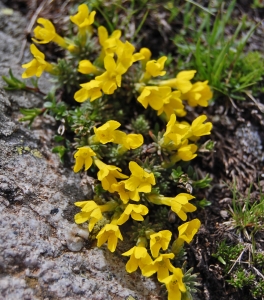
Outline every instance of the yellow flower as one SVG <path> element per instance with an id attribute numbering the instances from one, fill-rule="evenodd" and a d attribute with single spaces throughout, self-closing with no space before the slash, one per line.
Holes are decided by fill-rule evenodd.
<path id="1" fill-rule="evenodd" d="M 142 61 L 141 59 L 142 70 L 143 68 L 145 71 L 146 63 L 149 61 L 152 54 L 150 50 L 147 48 L 142 48 L 141 47 L 140 52 L 144 57 Z"/>
<path id="2" fill-rule="evenodd" d="M 181 269 L 179 268 L 174 268 L 173 273 L 173 274 L 164 279 L 162 282 L 165 283 L 166 287 L 168 291 L 168 300 L 181 300 L 181 292 L 186 292 L 186 288 L 183 282 L 183 278 L 184 276 Z"/>
<path id="3" fill-rule="evenodd" d="M 34 30 L 34 34 L 36 38 L 37 39 L 33 38 L 32 39 L 35 43 L 44 44 L 48 43 L 52 41 L 60 46 L 64 48 L 67 48 L 67 44 L 65 40 L 61 36 L 57 34 L 54 26 L 51 21 L 48 20 L 44 18 L 38 18 L 37 23 L 38 23 L 44 26 L 37 26 Z"/>
<path id="4" fill-rule="evenodd" d="M 157 257 L 159 254 L 160 249 L 166 250 L 167 249 L 171 239 L 172 233 L 168 230 L 165 230 L 161 231 L 157 232 L 159 233 L 154 233 L 150 235 L 150 247 L 151 253 L 153 257 Z"/>
<path id="5" fill-rule="evenodd" d="M 208 122 L 204 124 L 203 123 L 207 118 L 207 116 L 205 115 L 201 115 L 194 120 L 191 125 L 191 129 L 192 135 L 196 136 L 197 137 L 204 136 L 202 135 L 207 135 L 211 134 L 212 124 L 211 122 Z"/>
<path id="6" fill-rule="evenodd" d="M 85 165 L 85 171 L 87 171 L 89 169 L 92 164 L 93 160 L 92 161 L 92 156 L 96 156 L 96 154 L 90 147 L 86 146 L 82 147 L 79 147 L 77 152 L 73 155 L 76 160 L 74 168 L 74 172 L 79 172 Z"/>
<path id="7" fill-rule="evenodd" d="M 166 71 L 163 71 L 164 65 L 167 58 L 166 56 L 163 56 L 157 60 L 152 60 L 147 62 L 146 65 L 146 72 L 150 74 L 152 77 L 163 76 L 166 74 Z"/>
<path id="8" fill-rule="evenodd" d="M 128 150 L 133 149 L 135 149 L 139 147 L 143 144 L 144 140 L 142 135 L 140 134 L 127 134 L 129 135 L 125 135 L 120 144 L 122 144 L 123 147 Z"/>
<path id="9" fill-rule="evenodd" d="M 174 254 L 172 253 L 168 253 L 170 254 L 160 254 L 158 258 L 157 258 L 150 264 L 144 267 L 142 271 L 143 276 L 149 277 L 155 273 L 157 272 L 157 276 L 159 281 L 162 282 L 169 276 L 169 271 L 172 272 L 173 272 L 174 268 L 170 261 L 170 259 L 172 259 L 174 258 Z M 175 300 L 177 299 L 176 297 Z"/>
<path id="10" fill-rule="evenodd" d="M 147 193 L 150 193 L 151 189 L 151 185 L 155 185 L 156 184 L 154 174 L 152 173 L 148 173 L 135 162 L 131 161 L 129 164 L 129 168 L 132 174 L 131 175 L 129 179 L 125 180 L 125 188 L 130 191 L 133 192 L 133 196 L 130 198 L 135 201 L 140 201 L 139 192 Z"/>
<path id="11" fill-rule="evenodd" d="M 196 207 L 190 203 L 188 201 L 196 197 L 189 194 L 183 193 L 181 193 L 176 196 L 177 197 L 172 198 L 168 197 L 162 197 L 162 203 L 170 206 L 172 211 L 174 211 L 184 222 L 187 218 L 186 212 L 192 212 L 196 210 Z"/>
<path id="12" fill-rule="evenodd" d="M 92 200 L 89 200 L 85 201 L 75 202 L 75 205 L 82 208 L 80 213 L 76 214 L 75 217 L 75 222 L 78 224 L 85 223 L 83 222 L 89 221 L 89 226 L 88 228 L 90 232 L 91 232 L 94 226 L 97 222 L 103 218 L 102 214 L 103 212 L 112 211 L 118 206 L 118 203 L 114 201 L 110 201 L 103 205 L 98 205 Z"/>
<path id="13" fill-rule="evenodd" d="M 92 200 L 86 200 L 88 201 L 75 202 L 74 204 L 77 206 L 82 208 L 81 212 L 76 214 L 74 217 L 76 223 L 79 224 L 89 221 L 89 226 L 88 228 L 90 232 L 91 232 L 94 226 L 97 222 L 103 218 L 101 210 L 99 206 Z"/>
<path id="14" fill-rule="evenodd" d="M 121 36 L 121 31 L 119 30 L 115 30 L 109 37 L 107 30 L 104 26 L 100 26 L 98 29 L 98 32 L 99 42 L 102 47 L 102 51 L 100 55 L 100 59 L 101 61 L 104 59 L 105 55 L 109 55 L 113 56 L 116 50 L 117 46 L 117 42 Z"/>
<path id="15" fill-rule="evenodd" d="M 74 94 L 74 99 L 78 102 L 83 102 L 89 99 L 89 97 L 91 102 L 98 98 L 100 98 L 102 95 L 101 89 L 102 83 L 98 81 L 94 80 L 89 81 L 88 83 L 80 84 L 81 87 L 83 87 Z"/>
<path id="16" fill-rule="evenodd" d="M 159 111 L 163 106 L 163 102 L 167 101 L 166 98 L 170 98 L 171 94 L 171 88 L 166 86 L 162 87 L 152 86 L 145 86 L 140 95 L 137 99 L 143 106 L 145 108 L 147 108 L 149 104 L 154 110 L 158 110 Z"/>
<path id="17" fill-rule="evenodd" d="M 213 95 L 208 85 L 208 81 L 203 81 L 205 82 L 197 82 L 193 84 L 191 90 L 190 90 L 186 93 L 182 95 L 182 99 L 187 101 L 190 106 L 194 107 L 198 105 L 205 107 L 209 106 L 208 105 L 209 100 L 211 100 Z"/>
<path id="18" fill-rule="evenodd" d="M 174 197 L 165 197 L 161 196 L 155 197 L 149 197 L 149 201 L 150 201 L 155 204 L 162 205 L 160 204 L 170 206 L 172 211 L 174 211 L 184 222 L 187 218 L 186 212 L 192 212 L 196 210 L 197 208 L 193 205 L 188 202 L 190 200 L 196 197 L 186 193 L 181 193 Z"/>
<path id="19" fill-rule="evenodd" d="M 91 31 L 91 25 L 93 24 L 95 15 L 97 13 L 94 11 L 93 10 L 90 14 L 88 6 L 85 4 L 80 4 L 78 8 L 78 12 L 76 15 L 72 16 L 70 16 L 70 20 L 75 24 L 78 26 L 80 34 L 84 34 L 86 30 Z"/>
<path id="20" fill-rule="evenodd" d="M 98 168 L 99 168 L 99 172 L 97 173 L 98 179 L 101 181 L 103 189 L 113 193 L 114 191 L 112 187 L 112 184 L 117 183 L 116 177 L 117 178 L 123 179 L 129 177 L 119 172 L 123 171 L 121 169 L 117 167 L 112 165 L 108 165 L 104 163 L 98 159 L 95 159 L 95 163 Z"/>
<path id="21" fill-rule="evenodd" d="M 145 205 L 139 204 L 140 205 L 134 204 L 128 204 L 123 212 L 117 221 L 117 224 L 120 225 L 124 224 L 129 218 L 131 215 L 131 218 L 137 221 L 142 221 L 145 219 L 141 216 L 143 215 L 147 215 L 149 210 L 148 209 Z"/>
<path id="22" fill-rule="evenodd" d="M 171 156 L 170 159 L 173 163 L 175 163 L 181 160 L 185 161 L 189 161 L 196 157 L 198 155 L 194 153 L 196 152 L 198 148 L 197 145 L 193 144 L 188 144 L 188 140 L 186 139 L 180 146 L 177 150 L 177 153 Z"/>
<path id="23" fill-rule="evenodd" d="M 123 238 L 118 226 L 114 224 L 107 224 L 102 228 L 96 237 L 97 239 L 97 247 L 101 247 L 101 245 L 108 241 L 108 245 L 107 246 L 110 251 L 113 252 L 115 251 L 117 245 L 118 239 L 123 240 Z"/>
<path id="24" fill-rule="evenodd" d="M 186 114 L 186 112 L 182 103 L 182 99 L 180 98 L 181 94 L 179 91 L 175 91 L 171 93 L 170 97 L 164 97 L 163 102 L 163 106 L 159 109 L 157 114 L 159 115 L 165 112 L 165 113 L 168 119 L 171 115 L 174 114 L 181 116 L 187 115 Z"/>
<path id="25" fill-rule="evenodd" d="M 126 265 L 126 271 L 129 273 L 131 273 L 137 270 L 138 268 L 138 266 L 141 270 L 146 266 L 152 263 L 152 260 L 145 247 L 141 246 L 135 246 L 121 255 L 126 256 L 130 256 L 130 258 Z"/>
<path id="26" fill-rule="evenodd" d="M 124 181 L 120 181 L 120 182 L 112 184 L 112 186 L 111 186 L 113 191 L 118 193 L 120 198 L 124 204 L 127 204 L 130 198 L 131 192 L 125 189 L 125 183 Z"/>
<path id="27" fill-rule="evenodd" d="M 174 254 L 179 254 L 183 246 L 184 242 L 190 243 L 193 239 L 194 236 L 198 231 L 200 227 L 201 223 L 199 219 L 195 219 L 188 222 L 187 222 L 178 227 L 179 234 L 178 238 L 174 241 L 172 245 L 171 250 Z"/>
<path id="28" fill-rule="evenodd" d="M 96 81 L 102 82 L 101 87 L 102 85 L 102 89 L 105 94 L 113 94 L 116 89 L 121 86 L 122 75 L 126 72 L 126 70 L 122 64 L 116 64 L 116 63 L 114 59 L 111 55 L 106 55 L 104 59 L 104 65 L 106 70 L 102 75 L 94 77 Z"/>
<path id="29" fill-rule="evenodd" d="M 134 53 L 135 49 L 135 48 L 132 44 L 127 41 L 124 43 L 119 40 L 117 42 L 117 47 L 115 52 L 118 58 L 117 60 L 117 64 L 121 64 L 124 68 L 127 71 L 130 66 L 135 62 L 139 60 L 144 59 L 144 56 L 140 53 Z"/>
<path id="30" fill-rule="evenodd" d="M 28 63 L 22 65 L 22 68 L 26 68 L 25 72 L 22 74 L 22 78 L 27 78 L 31 77 L 35 75 L 38 77 L 40 77 L 44 71 L 51 73 L 52 73 L 54 68 L 53 67 L 51 64 L 45 61 L 45 55 L 37 49 L 37 47 L 33 44 L 31 44 L 30 49 L 31 52 L 34 57 L 34 59 Z"/>
<path id="31" fill-rule="evenodd" d="M 189 222 L 187 222 L 178 227 L 179 235 L 178 239 L 179 238 L 183 240 L 188 243 L 190 243 L 192 240 L 194 236 L 198 231 L 200 227 L 201 223 L 199 219 L 194 219 Z"/>
<path id="32" fill-rule="evenodd" d="M 96 74 L 96 76 L 99 72 L 98 68 L 92 64 L 89 60 L 81 60 L 79 63 L 78 72 L 79 72 L 83 74 Z"/>
<path id="33" fill-rule="evenodd" d="M 173 113 L 170 117 L 169 121 L 166 126 L 166 130 L 163 136 L 164 136 L 163 140 L 161 142 L 161 146 L 168 149 L 172 148 L 171 150 L 175 149 L 175 147 L 178 148 L 181 144 L 188 131 L 190 126 L 176 122 L 176 115 L 174 114 Z M 172 141 L 173 143 L 170 142 Z"/>
<path id="34" fill-rule="evenodd" d="M 166 80 L 162 81 L 159 82 L 159 85 L 164 86 L 169 86 L 173 88 L 177 89 L 183 93 L 183 94 L 186 93 L 191 90 L 192 86 L 192 84 L 190 81 L 194 76 L 196 72 L 195 70 L 190 70 L 186 71 L 182 71 L 177 74 L 176 78 Z"/>
<path id="35" fill-rule="evenodd" d="M 98 128 L 94 127 L 94 130 L 96 138 L 100 143 L 105 144 L 111 142 L 116 142 L 116 140 L 120 140 L 117 138 L 120 136 L 118 131 L 116 131 L 117 128 L 121 126 L 121 125 L 119 122 L 112 120 L 108 121 L 106 123 L 99 127 Z"/>

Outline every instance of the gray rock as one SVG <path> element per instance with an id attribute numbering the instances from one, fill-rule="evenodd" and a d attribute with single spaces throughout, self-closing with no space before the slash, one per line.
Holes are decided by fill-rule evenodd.
<path id="1" fill-rule="evenodd" d="M 63 166 L 56 155 L 51 152 L 52 144 L 51 138 L 54 130 L 55 121 L 49 117 L 42 117 L 33 123 L 31 131 L 17 121 L 20 116 L 18 111 L 19 107 L 32 107 L 41 105 L 42 99 L 32 94 L 22 92 L 8 93 L 2 90 L 4 82 L 0 81 L 0 238 L 0 299 L 10 300 L 23 299 L 66 299 L 82 300 L 87 299 L 96 300 L 125 299 L 129 294 L 140 299 L 155 299 L 158 294 L 159 289 L 151 279 L 144 278 L 138 273 L 130 275 L 125 272 L 125 264 L 127 259 L 119 255 L 110 253 L 105 247 L 99 248 L 87 248 L 87 240 L 88 236 L 87 225 L 79 226 L 74 223 L 73 216 L 76 212 L 74 202 L 86 199 L 89 189 L 82 189 L 80 175 L 73 173 L 72 169 Z M 1 16 L 0 39 L 9 42 L 0 44 L 0 75 L 6 75 L 10 66 L 17 76 L 23 73 L 20 65 L 16 63 L 26 22 L 18 13 L 14 12 L 12 16 Z M 42 86 L 49 86 L 49 82 L 44 78 Z M 3 7 L 0 2 L 0 11 Z"/>

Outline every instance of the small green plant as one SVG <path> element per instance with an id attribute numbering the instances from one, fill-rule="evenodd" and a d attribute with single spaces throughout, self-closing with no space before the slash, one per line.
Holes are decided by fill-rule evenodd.
<path id="1" fill-rule="evenodd" d="M 260 269 L 263 265 L 264 258 L 263 253 L 254 253 L 253 247 L 249 244 L 245 244 L 239 243 L 235 245 L 222 241 L 219 245 L 216 253 L 211 256 L 216 257 L 224 266 L 224 274 L 226 278 L 226 282 L 238 289 L 247 289 L 254 298 L 262 297 L 264 295 L 263 284 L 264 275 L 263 274 L 263 269 Z"/>
<path id="2" fill-rule="evenodd" d="M 241 194 L 237 191 L 235 183 L 234 182 L 232 189 L 233 194 L 232 205 L 230 208 L 232 219 L 229 223 L 232 227 L 243 233 L 246 238 L 250 241 L 253 241 L 254 237 L 256 233 L 264 230 L 264 196 L 261 192 L 259 199 L 254 200 L 250 199 L 251 187 L 249 189 L 248 195 L 246 198 Z"/>
<path id="3" fill-rule="evenodd" d="M 256 279 L 256 276 L 250 272 L 246 272 L 243 268 L 242 270 L 238 270 L 232 274 L 232 279 L 226 281 L 230 284 L 237 288 L 239 288 L 241 289 L 246 286 L 250 286 L 253 285 Z"/>
<path id="4" fill-rule="evenodd" d="M 264 253 L 255 250 L 255 235 L 264 230 L 264 220 L 263 216 L 264 210 L 264 199 L 262 191 L 257 199 L 252 199 L 251 194 L 252 187 L 249 188 L 248 197 L 243 197 L 237 190 L 235 183 L 230 187 L 233 193 L 232 207 L 230 205 L 231 220 L 223 223 L 224 227 L 235 232 L 240 238 L 240 240 L 244 239 L 247 242 L 240 242 L 234 245 L 233 243 L 228 244 L 226 241 L 222 241 L 219 245 L 216 252 L 213 256 L 217 258 L 223 265 L 224 273 L 228 283 L 238 289 L 246 289 L 251 294 L 253 298 L 263 297 L 263 281 L 264 277 L 263 273 L 264 269 Z"/>
<path id="5" fill-rule="evenodd" d="M 218 245 L 217 252 L 214 254 L 212 256 L 217 258 L 221 263 L 225 265 L 225 267 L 226 273 L 230 268 L 231 266 L 241 253 L 244 247 L 242 244 L 232 245 L 226 244 L 228 243 L 224 240 Z"/>

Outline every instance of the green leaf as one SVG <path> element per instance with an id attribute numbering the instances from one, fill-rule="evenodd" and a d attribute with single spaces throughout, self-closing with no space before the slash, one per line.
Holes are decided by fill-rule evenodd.
<path id="1" fill-rule="evenodd" d="M 4 89 L 9 90 L 22 90 L 26 89 L 26 85 L 25 82 L 21 81 L 14 76 L 11 69 L 9 69 L 9 74 L 10 78 L 6 77 L 7 76 L 2 76 L 2 78 L 7 84 L 8 85 L 4 87 Z"/>

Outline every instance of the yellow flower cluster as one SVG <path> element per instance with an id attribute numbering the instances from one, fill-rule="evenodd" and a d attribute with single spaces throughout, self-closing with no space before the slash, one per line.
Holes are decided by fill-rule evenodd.
<path id="1" fill-rule="evenodd" d="M 192 143 L 189 143 L 189 141 L 197 141 L 200 137 L 205 135 L 209 135 L 212 128 L 212 122 L 202 123 L 208 118 L 204 115 L 201 115 L 194 120 L 191 125 L 186 122 L 176 122 L 176 115 L 172 113 L 166 127 L 166 130 L 162 138 L 159 142 L 161 148 L 165 149 L 171 154 L 169 163 L 164 163 L 163 166 L 166 167 L 170 167 L 180 160 L 187 161 L 191 160 L 197 156 L 196 152 L 198 148 L 196 144 Z"/>
<path id="2" fill-rule="evenodd" d="M 78 61 L 78 71 L 89 78 L 88 82 L 80 84 L 80 89 L 74 93 L 74 99 L 80 103 L 88 100 L 92 102 L 106 95 L 111 95 L 122 86 L 122 78 L 136 62 L 133 81 L 130 86 L 138 101 L 146 110 L 149 106 L 157 112 L 167 123 L 157 143 L 158 148 L 169 154 L 161 166 L 165 168 L 171 167 L 180 160 L 189 161 L 196 157 L 197 146 L 196 141 L 202 136 L 211 134 L 212 122 L 204 123 L 207 118 L 204 114 L 196 118 L 191 124 L 178 121 L 177 117 L 185 116 L 184 101 L 190 106 L 194 107 L 198 105 L 206 107 L 213 94 L 208 85 L 208 81 L 192 83 L 196 70 L 181 71 L 173 78 L 159 79 L 166 75 L 165 66 L 167 57 L 163 56 L 156 60 L 151 60 L 151 51 L 147 48 L 142 48 L 139 52 L 135 52 L 135 47 L 127 41 L 121 41 L 121 30 L 114 30 L 110 36 L 105 27 L 99 26 L 97 31 L 98 35 L 98 42 L 101 48 L 99 55 L 93 62 L 87 59 Z M 188 202 L 196 197 L 186 193 L 181 193 L 173 197 L 168 197 L 155 193 L 152 187 L 156 185 L 155 174 L 132 160 L 128 162 L 129 176 L 127 170 L 123 173 L 120 167 L 103 162 L 104 158 L 97 150 L 97 146 L 111 143 L 116 144 L 117 153 L 121 156 L 131 150 L 137 149 L 143 145 L 144 139 L 141 134 L 129 133 L 119 130 L 121 123 L 114 120 L 110 120 L 99 126 L 94 126 L 85 146 L 78 147 L 74 155 L 75 161 L 74 172 L 85 171 L 92 167 L 98 169 L 97 178 L 101 183 L 102 189 L 112 194 L 106 202 L 96 203 L 95 199 L 76 202 L 76 206 L 80 207 L 81 211 L 75 215 L 75 221 L 78 225 L 87 221 L 89 231 L 93 230 L 95 225 L 107 215 L 109 221 L 99 232 L 96 237 L 98 248 L 107 242 L 107 246 L 111 253 L 115 251 L 119 240 L 124 240 L 119 227 L 131 219 L 142 222 L 153 205 L 165 205 L 183 221 L 187 221 L 187 213 L 196 211 L 196 207 Z M 172 233 L 168 230 L 147 232 L 138 238 L 136 245 L 122 255 L 130 257 L 125 267 L 128 273 L 134 272 L 139 268 L 144 276 L 148 277 L 156 273 L 158 280 L 166 285 L 168 292 L 168 300 L 181 299 L 181 295 L 186 292 L 186 287 L 183 281 L 184 274 L 180 268 L 174 267 L 171 261 L 182 249 L 184 242 L 190 243 L 200 227 L 200 222 L 197 218 L 178 226 L 179 235 L 175 241 L 171 241 Z M 64 38 L 57 34 L 54 26 L 50 21 L 39 17 L 38 24 L 34 31 L 35 37 L 33 41 L 40 44 L 53 42 L 76 56 L 81 47 L 72 40 Z M 83 46 L 87 39 L 92 36 L 95 30 L 92 26 L 95 15 L 95 11 L 90 12 L 87 4 L 81 4 L 76 15 L 70 17 L 71 22 L 77 26 L 79 40 Z M 26 69 L 21 77 L 26 78 L 36 75 L 38 78 L 44 71 L 56 75 L 56 66 L 45 61 L 45 56 L 33 43 L 30 47 L 34 59 L 21 67 Z"/>

